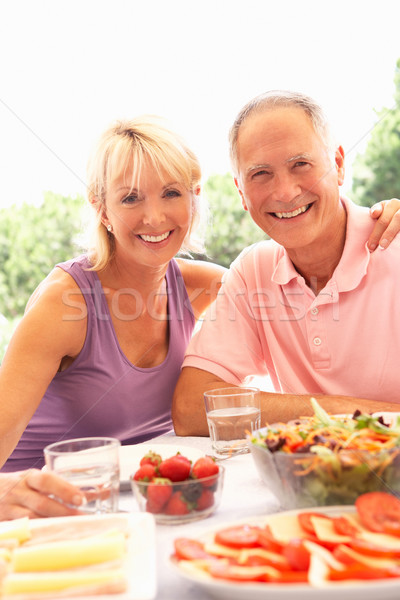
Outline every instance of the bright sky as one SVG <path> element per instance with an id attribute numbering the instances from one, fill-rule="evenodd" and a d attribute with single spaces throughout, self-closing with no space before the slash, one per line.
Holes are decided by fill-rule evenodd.
<path id="1" fill-rule="evenodd" d="M 115 118 L 150 113 L 162 115 L 184 136 L 201 160 L 205 176 L 229 171 L 227 132 L 238 110 L 255 95 L 269 89 L 282 88 L 304 91 L 321 102 L 340 131 L 340 138 L 348 155 L 348 168 L 357 152 L 365 148 L 366 136 L 376 120 L 374 109 L 393 106 L 393 78 L 396 61 L 400 56 L 400 2 L 396 0 L 295 0 L 103 0 L 0 0 L 0 207 L 14 203 L 39 201 L 44 190 L 68 194 L 84 193 L 86 161 L 92 144 L 102 130 Z M 352 183 L 350 170 L 345 189 Z"/>

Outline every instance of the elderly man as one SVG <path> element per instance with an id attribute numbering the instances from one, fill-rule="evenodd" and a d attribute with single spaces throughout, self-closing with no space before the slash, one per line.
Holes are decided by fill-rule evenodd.
<path id="1" fill-rule="evenodd" d="M 236 184 L 244 207 L 258 226 L 273 239 L 246 248 L 231 266 L 216 302 L 207 314 L 201 329 L 189 345 L 173 402 L 173 419 L 177 435 L 208 435 L 203 398 L 203 391 L 231 384 L 241 386 L 250 376 L 270 374 L 276 393 L 262 392 L 262 423 L 288 420 L 311 412 L 309 397 L 314 394 L 327 411 L 338 413 L 355 411 L 400 410 L 400 312 L 398 308 L 400 243 L 396 238 L 388 250 L 370 253 L 365 242 L 373 229 L 373 222 L 367 209 L 356 206 L 338 193 L 344 179 L 344 150 L 334 142 L 323 111 L 310 97 L 290 92 L 270 92 L 251 101 L 239 114 L 231 130 L 231 157 Z"/>

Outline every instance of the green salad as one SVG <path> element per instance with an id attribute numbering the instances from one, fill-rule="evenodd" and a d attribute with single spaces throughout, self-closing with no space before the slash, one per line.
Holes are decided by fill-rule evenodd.
<path id="1" fill-rule="evenodd" d="M 371 491 L 386 491 L 400 495 L 400 417 L 396 416 L 391 423 L 386 423 L 382 416 L 374 416 L 357 411 L 351 416 L 330 416 L 312 397 L 311 401 L 314 411 L 314 416 L 299 419 L 290 423 L 277 423 L 256 432 L 250 437 L 253 447 L 262 449 L 264 458 L 263 468 L 267 470 L 266 477 L 280 489 L 278 494 L 286 505 L 301 507 L 334 504 L 352 504 L 359 495 Z M 258 467 L 263 458 L 259 457 Z"/>

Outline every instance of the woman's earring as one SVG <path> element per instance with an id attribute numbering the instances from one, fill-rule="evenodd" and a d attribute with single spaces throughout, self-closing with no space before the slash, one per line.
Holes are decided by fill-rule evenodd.
<path id="1" fill-rule="evenodd" d="M 111 233 L 112 231 L 112 226 L 113 225 L 109 224 L 107 226 L 107 231 Z"/>

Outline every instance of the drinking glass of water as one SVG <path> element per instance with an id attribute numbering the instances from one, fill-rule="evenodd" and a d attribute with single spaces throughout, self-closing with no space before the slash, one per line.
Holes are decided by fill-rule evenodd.
<path id="1" fill-rule="evenodd" d="M 227 455 L 249 451 L 246 436 L 260 427 L 261 414 L 260 407 L 259 389 L 251 387 L 232 387 L 215 389 L 205 392 L 204 396 L 207 419 L 213 451 L 217 455 Z"/>
<path id="2" fill-rule="evenodd" d="M 98 437 L 72 439 L 54 443 L 44 448 L 45 463 L 47 469 L 54 472 L 79 488 L 85 494 L 86 502 L 80 508 L 83 512 L 94 513 L 109 513 L 118 511 L 119 481 L 119 453 L 120 441 L 114 438 Z"/>

